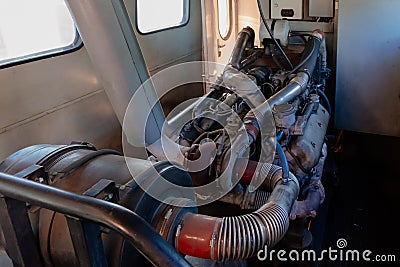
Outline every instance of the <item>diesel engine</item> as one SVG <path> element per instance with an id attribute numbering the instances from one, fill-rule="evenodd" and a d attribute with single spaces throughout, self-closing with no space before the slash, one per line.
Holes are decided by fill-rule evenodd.
<path id="1" fill-rule="evenodd" d="M 0 242 L 14 262 L 24 266 L 28 260 L 38 261 L 32 266 L 107 266 L 157 265 L 172 266 L 188 266 L 201 259 L 222 264 L 239 263 L 249 265 L 259 252 L 277 246 L 300 250 L 311 246 L 312 238 L 308 228 L 325 196 L 324 188 L 321 181 L 327 150 L 325 139 L 330 120 L 331 106 L 325 93 L 326 81 L 329 76 L 324 33 L 319 29 L 307 34 L 291 34 L 290 38 L 296 38 L 302 42 L 285 49 L 288 40 L 265 37 L 260 47 L 255 46 L 255 31 L 247 26 L 239 33 L 229 61 L 214 83 L 210 85 L 207 93 L 171 120 L 168 133 L 158 142 L 148 147 L 149 159 L 143 160 L 125 157 L 113 150 L 98 150 L 89 143 L 76 142 L 66 146 L 38 145 L 23 149 L 12 155 L 0 164 L 0 171 L 6 173 L 0 183 L 1 190 L 2 232 Z M 218 203 L 234 207 L 235 214 L 218 208 Z M 189 114 L 190 120 L 175 128 L 174 123 Z M 214 212 L 210 213 L 201 207 L 211 205 Z"/>

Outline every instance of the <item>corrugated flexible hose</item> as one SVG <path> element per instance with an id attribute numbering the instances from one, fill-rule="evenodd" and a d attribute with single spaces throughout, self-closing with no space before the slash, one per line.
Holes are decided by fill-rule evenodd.
<path id="1" fill-rule="evenodd" d="M 287 184 L 282 184 L 282 171 L 280 167 L 269 164 L 261 164 L 258 175 L 265 178 L 262 187 L 273 189 L 271 195 L 268 199 L 267 203 L 257 210 L 251 213 L 244 215 L 220 218 L 197 214 L 190 213 L 185 216 L 177 230 L 176 235 L 175 246 L 180 252 L 184 254 L 202 258 L 209 258 L 220 261 L 225 260 L 245 259 L 253 256 L 266 245 L 269 248 L 275 246 L 287 232 L 289 225 L 289 216 L 291 208 L 299 193 L 299 185 L 295 176 L 290 173 L 290 178 Z"/>

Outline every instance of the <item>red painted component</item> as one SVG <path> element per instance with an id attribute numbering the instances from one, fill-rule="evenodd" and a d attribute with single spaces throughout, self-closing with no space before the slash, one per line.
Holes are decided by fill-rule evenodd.
<path id="1" fill-rule="evenodd" d="M 259 130 L 255 125 L 248 123 L 250 124 L 245 124 L 245 127 L 247 132 L 251 137 L 253 139 L 252 142 L 255 142 L 259 134 Z"/>
<path id="2" fill-rule="evenodd" d="M 220 218 L 212 217 L 204 215 L 188 213 L 184 216 L 183 220 L 183 224 L 178 237 L 177 238 L 177 248 L 180 253 L 200 258 L 211 259 L 209 258 L 217 259 L 217 245 L 214 241 L 218 240 L 218 235 L 222 220 Z"/>
<path id="3" fill-rule="evenodd" d="M 259 162 L 243 159 L 239 159 L 243 162 L 239 162 L 238 161 L 237 166 L 242 169 L 245 167 L 244 173 L 242 175 L 241 182 L 246 185 L 250 184 L 251 181 L 256 170 L 258 163 Z M 247 167 L 246 165 L 247 163 Z"/>
<path id="4" fill-rule="evenodd" d="M 316 29 L 316 30 L 320 35 L 321 33 L 322 38 L 325 39 L 325 33 L 320 29 Z"/>

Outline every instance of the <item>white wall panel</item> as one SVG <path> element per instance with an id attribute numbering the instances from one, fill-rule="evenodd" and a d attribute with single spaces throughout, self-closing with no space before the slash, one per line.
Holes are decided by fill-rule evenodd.
<path id="1" fill-rule="evenodd" d="M 362 132 L 395 136 L 400 136 L 400 18 L 399 14 L 400 6 L 400 0 L 384 0 L 380 1 L 370 0 L 344 0 L 339 2 L 338 40 L 337 53 L 337 79 L 335 123 L 336 127 L 348 130 Z"/>

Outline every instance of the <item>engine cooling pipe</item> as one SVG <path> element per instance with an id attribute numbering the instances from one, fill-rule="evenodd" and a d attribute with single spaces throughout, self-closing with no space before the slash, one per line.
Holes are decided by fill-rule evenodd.
<path id="1" fill-rule="evenodd" d="M 242 173 L 242 176 L 240 180 L 241 183 L 236 186 L 233 190 L 218 200 L 227 203 L 241 206 L 242 209 L 250 209 L 255 210 L 261 208 L 268 200 L 275 185 L 281 180 L 282 174 L 282 168 L 276 165 L 270 165 L 266 164 L 260 166 L 258 162 L 242 158 L 236 160 L 234 172 L 237 173 Z M 240 184 L 249 185 L 251 182 L 255 173 L 259 173 L 257 168 L 261 167 L 262 175 L 261 173 L 260 177 L 273 177 L 270 179 L 265 179 L 263 183 L 260 186 L 258 190 L 252 192 L 243 188 Z M 240 171 L 244 169 L 243 173 Z"/>
<path id="2" fill-rule="evenodd" d="M 256 211 L 249 214 L 238 216 L 220 218 L 197 214 L 187 213 L 178 227 L 176 233 L 175 246 L 177 250 L 183 254 L 201 258 L 209 258 L 220 261 L 225 260 L 245 259 L 251 257 L 266 246 L 271 247 L 277 244 L 286 233 L 289 226 L 289 216 L 292 206 L 298 195 L 299 191 L 299 185 L 295 176 L 291 173 L 288 184 L 282 184 L 282 172 L 280 167 L 269 164 L 261 164 L 261 168 L 257 168 L 260 177 L 266 177 L 262 186 L 266 189 L 273 189 L 271 195 L 266 204 Z"/>
<path id="3" fill-rule="evenodd" d="M 251 192 L 247 190 L 242 187 L 241 187 L 234 191 L 230 192 L 221 198 L 220 197 L 219 201 L 230 204 L 236 205 L 241 207 L 241 209 L 245 209 L 256 210 L 262 207 L 268 200 L 271 194 L 271 192 L 269 192 L 258 190 Z"/>
<path id="4" fill-rule="evenodd" d="M 288 85 L 275 94 L 262 104 L 255 108 L 245 117 L 245 121 L 253 121 L 257 118 L 257 121 L 262 121 L 266 114 L 276 105 L 283 104 L 289 102 L 293 100 L 304 92 L 307 87 L 310 77 L 314 71 L 319 53 L 320 53 L 320 46 L 324 39 L 324 33 L 320 30 L 314 30 L 311 36 L 307 42 L 304 51 L 301 62 L 305 62 L 298 67 L 295 67 L 298 69 L 295 77 L 291 79 Z"/>
<path id="5" fill-rule="evenodd" d="M 254 45 L 255 34 L 254 30 L 250 27 L 245 27 L 247 28 L 243 28 L 241 32 L 239 32 L 233 51 L 227 65 L 236 69 L 240 69 L 242 65 L 241 63 L 242 59 L 242 56 L 247 46 L 248 47 L 253 47 Z"/>
<path id="6" fill-rule="evenodd" d="M 258 163 L 258 162 L 245 159 L 237 159 L 235 166 L 235 172 L 242 173 L 241 183 L 247 185 L 251 184 L 251 180 L 254 178 L 254 174 L 257 173 L 259 177 L 265 177 L 259 188 L 261 190 L 269 192 L 273 191 L 275 187 L 283 178 L 282 168 L 276 165 L 266 163 L 262 164 Z M 290 180 L 293 180 L 294 174 L 289 173 Z M 294 180 L 297 181 L 297 178 Z"/>
<path id="7" fill-rule="evenodd" d="M 319 49 L 321 44 L 324 39 L 324 35 L 322 31 L 318 30 L 314 30 L 312 34 L 306 45 L 302 60 L 309 57 L 299 69 L 295 77 L 290 81 L 288 85 L 270 98 L 267 101 L 269 108 L 273 108 L 273 106 L 289 102 L 291 101 L 305 91 L 311 75 L 314 71 L 316 64 L 317 58 L 319 54 Z M 265 109 L 265 104 L 258 107 L 258 111 L 262 113 Z M 310 57 L 309 55 L 310 51 L 312 53 Z"/>

